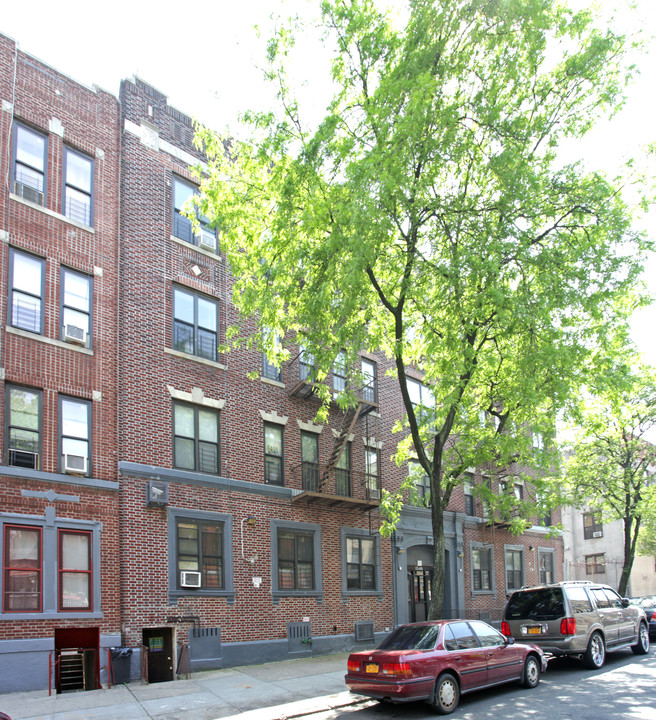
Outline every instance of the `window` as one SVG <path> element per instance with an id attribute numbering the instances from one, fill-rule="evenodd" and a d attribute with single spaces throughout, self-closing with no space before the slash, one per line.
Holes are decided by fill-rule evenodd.
<path id="1" fill-rule="evenodd" d="M 42 606 L 42 589 L 43 585 L 42 576 L 42 529 L 37 527 L 4 524 L 4 535 L 3 612 L 41 612 Z"/>
<path id="2" fill-rule="evenodd" d="M 447 626 L 450 632 L 446 634 L 449 644 L 449 649 L 455 647 L 459 650 L 473 649 L 479 647 L 477 639 L 468 623 L 461 621 L 451 623 Z"/>
<path id="3" fill-rule="evenodd" d="M 407 387 L 410 398 L 410 400 L 414 407 L 422 406 L 428 408 L 435 408 L 435 397 L 431 390 L 421 382 L 406 376 Z"/>
<path id="4" fill-rule="evenodd" d="M 506 638 L 498 631 L 490 626 L 486 623 L 474 620 L 469 621 L 470 627 L 474 630 L 479 642 L 482 647 L 490 647 L 505 646 L 507 643 Z"/>
<path id="5" fill-rule="evenodd" d="M 216 232 L 209 225 L 209 219 L 199 213 L 199 209 L 195 207 L 195 214 L 200 226 L 198 234 L 194 234 L 192 221 L 182 213 L 191 197 L 198 194 L 198 188 L 175 177 L 173 183 L 174 212 L 173 225 L 173 235 L 184 241 L 213 253 L 217 252 Z"/>
<path id="6" fill-rule="evenodd" d="M 471 549 L 472 569 L 472 585 L 473 591 L 491 592 L 493 589 L 492 567 L 493 569 L 492 548 L 480 546 L 476 546 Z"/>
<path id="7" fill-rule="evenodd" d="M 271 362 L 268 358 L 265 352 L 262 353 L 262 377 L 279 382 L 282 382 L 282 372 L 281 368 Z M 277 352 L 280 348 L 281 342 L 280 337 L 271 330 L 265 328 L 263 331 L 263 337 L 265 345 L 272 340 L 273 347 Z"/>
<path id="8" fill-rule="evenodd" d="M 366 446 L 365 451 L 365 468 L 367 496 L 372 499 L 380 499 L 380 486 L 378 449 Z"/>
<path id="9" fill-rule="evenodd" d="M 336 465 L 335 475 L 336 493 L 342 496 L 351 496 L 351 443 L 347 442 L 345 445 Z"/>
<path id="10" fill-rule="evenodd" d="M 315 589 L 314 570 L 314 538 L 312 533 L 279 529 L 277 535 L 278 579 L 278 586 L 281 591 L 288 590 L 311 590 Z"/>
<path id="11" fill-rule="evenodd" d="M 80 399 L 60 396 L 60 453 L 62 460 L 62 471 L 69 473 L 88 475 L 90 471 L 90 439 L 91 417 L 91 402 Z"/>
<path id="12" fill-rule="evenodd" d="M 299 376 L 301 380 L 314 380 L 314 371 L 315 359 L 314 355 L 301 346 L 299 354 Z"/>
<path id="13" fill-rule="evenodd" d="M 303 490 L 316 491 L 319 485 L 319 471 L 318 456 L 319 452 L 318 445 L 318 435 L 311 433 L 301 433 L 302 474 Z"/>
<path id="14" fill-rule="evenodd" d="M 414 486 L 414 500 L 412 504 L 421 507 L 430 507 L 430 495 L 431 497 L 430 479 L 418 461 L 410 461 L 408 465 L 409 473 L 413 480 Z"/>
<path id="15" fill-rule="evenodd" d="M 553 583 L 555 579 L 554 572 L 554 552 L 549 550 L 538 550 L 538 559 L 539 581 L 540 584 L 548 584 Z"/>
<path id="16" fill-rule="evenodd" d="M 362 398 L 369 403 L 377 403 L 377 383 L 376 364 L 373 362 L 363 358 L 361 361 L 361 367 L 363 387 L 362 390 Z"/>
<path id="17" fill-rule="evenodd" d="M 603 538 L 603 525 L 599 516 L 592 512 L 588 512 L 583 514 L 584 535 L 584 539 Z"/>
<path id="18" fill-rule="evenodd" d="M 375 579 L 375 547 L 373 538 L 355 537 L 346 537 L 346 564 L 347 586 L 347 590 L 374 590 L 376 586 Z"/>
<path id="19" fill-rule="evenodd" d="M 92 225 L 93 207 L 93 186 L 94 164 L 93 160 L 69 148 L 64 148 L 64 167 L 63 214 L 72 220 L 88 226 Z"/>
<path id="20" fill-rule="evenodd" d="M 347 385 L 346 370 L 346 356 L 344 352 L 340 351 L 337 356 L 333 365 L 332 371 L 333 375 L 333 390 L 339 393 L 345 390 Z"/>
<path id="21" fill-rule="evenodd" d="M 92 279 L 88 276 L 67 268 L 62 268 L 61 279 L 62 295 L 61 318 L 61 335 L 63 340 L 84 345 L 90 345 L 91 322 Z"/>
<path id="22" fill-rule="evenodd" d="M 173 406 L 174 420 L 174 467 L 187 470 L 213 474 L 220 474 L 219 428 L 219 412 L 213 409 L 200 406 L 189 405 L 175 402 Z"/>
<path id="23" fill-rule="evenodd" d="M 187 290 L 175 287 L 173 293 L 173 314 L 174 318 L 173 337 L 173 346 L 175 350 L 213 361 L 217 361 L 219 317 L 219 302 Z"/>
<path id="24" fill-rule="evenodd" d="M 91 532 L 66 530 L 59 529 L 59 533 L 58 594 L 58 606 L 60 611 L 73 611 L 88 610 L 92 608 L 92 569 Z"/>
<path id="25" fill-rule="evenodd" d="M 585 559 L 586 574 L 588 575 L 605 573 L 605 553 L 598 553 L 600 554 L 586 555 Z"/>
<path id="26" fill-rule="evenodd" d="M 508 591 L 519 589 L 523 586 L 523 550 L 516 548 L 505 548 L 505 555 L 506 587 Z"/>
<path id="27" fill-rule="evenodd" d="M 177 518 L 176 529 L 177 587 L 184 590 L 187 585 L 182 585 L 182 572 L 195 572 L 200 573 L 200 589 L 223 590 L 225 585 L 224 574 L 224 540 L 223 536 L 224 528 L 223 523 L 196 520 L 184 518 Z"/>
<path id="28" fill-rule="evenodd" d="M 16 123 L 14 137 L 14 151 L 13 164 L 14 192 L 25 199 L 44 206 L 44 198 L 46 190 L 46 171 L 47 141 L 45 136 Z"/>
<path id="29" fill-rule="evenodd" d="M 283 485 L 284 480 L 283 473 L 283 434 L 282 427 L 277 425 L 265 424 L 264 429 L 265 463 L 265 482 L 277 485 Z"/>
<path id="30" fill-rule="evenodd" d="M 475 502 L 473 492 L 473 477 L 471 473 L 466 473 L 463 485 L 464 498 L 465 502 L 465 509 L 466 515 L 472 517 L 476 515 L 475 510 Z"/>
<path id="31" fill-rule="evenodd" d="M 13 466 L 32 469 L 40 469 L 41 441 L 42 391 L 7 385 L 6 390 L 7 446 L 7 464 Z"/>
<path id="32" fill-rule="evenodd" d="M 9 322 L 12 327 L 40 334 L 44 333 L 44 319 L 43 306 L 45 271 L 45 260 L 13 249 L 10 252 L 10 297 L 9 301 L 10 313 Z"/>

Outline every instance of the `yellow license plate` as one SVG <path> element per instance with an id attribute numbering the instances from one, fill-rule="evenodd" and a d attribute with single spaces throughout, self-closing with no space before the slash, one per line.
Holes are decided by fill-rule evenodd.
<path id="1" fill-rule="evenodd" d="M 366 673 L 378 673 L 379 671 L 379 665 L 376 663 L 367 663 L 365 669 Z"/>
<path id="2" fill-rule="evenodd" d="M 541 634 L 541 628 L 539 627 L 529 627 L 528 630 L 528 634 L 533 635 L 537 634 Z"/>

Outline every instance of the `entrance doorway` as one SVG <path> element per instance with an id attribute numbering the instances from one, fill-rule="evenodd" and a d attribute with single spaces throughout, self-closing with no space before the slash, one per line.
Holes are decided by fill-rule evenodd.
<path id="1" fill-rule="evenodd" d="M 408 552 L 407 574 L 408 580 L 408 616 L 410 622 L 419 622 L 428 619 L 428 613 L 431 596 L 431 587 L 434 569 L 433 560 L 433 547 L 426 545 L 409 547 Z M 453 615 L 451 604 L 451 579 L 450 552 L 445 550 L 445 574 L 443 608 L 442 616 L 450 619 Z"/>
<path id="2" fill-rule="evenodd" d="M 55 688 L 57 693 L 84 690 L 92 690 L 100 688 L 100 635 L 98 626 L 90 628 L 73 628 L 55 629 L 54 643 L 55 647 Z"/>
<path id="3" fill-rule="evenodd" d="M 173 637 L 173 628 L 144 628 L 142 631 L 143 645 L 147 652 L 147 675 L 149 683 L 164 682 L 174 680 Z"/>

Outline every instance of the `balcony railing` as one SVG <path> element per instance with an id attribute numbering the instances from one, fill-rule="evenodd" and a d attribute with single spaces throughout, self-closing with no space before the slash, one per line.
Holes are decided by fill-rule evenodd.
<path id="1" fill-rule="evenodd" d="M 303 462 L 290 469 L 289 480 L 289 485 L 300 492 L 294 500 L 326 501 L 332 504 L 348 504 L 364 506 L 363 509 L 371 509 L 380 505 L 381 489 L 381 481 L 380 476 L 358 471 L 332 467 L 315 463 Z"/>

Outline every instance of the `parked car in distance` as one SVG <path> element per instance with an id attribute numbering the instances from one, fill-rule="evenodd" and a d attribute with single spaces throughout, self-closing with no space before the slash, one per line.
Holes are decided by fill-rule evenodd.
<path id="1" fill-rule="evenodd" d="M 373 650 L 352 653 L 348 659 L 345 682 L 351 692 L 389 702 L 426 701 L 440 714 L 449 714 L 456 709 L 461 695 L 479 689 L 514 681 L 522 683 L 525 687 L 532 688 L 538 685 L 541 673 L 546 670 L 547 662 L 542 649 L 530 644 L 516 643 L 486 623 L 472 620 L 439 620 L 400 625 Z"/>
<path id="2" fill-rule="evenodd" d="M 606 652 L 630 647 L 635 654 L 647 654 L 650 648 L 649 631 L 645 613 L 641 608 L 632 605 L 609 586 L 585 581 L 567 581 L 548 585 L 526 588 L 513 592 L 506 604 L 502 626 L 503 634 L 521 641 L 528 641 L 541 647 L 545 653 L 557 656 L 580 656 L 586 667 L 597 669 L 603 666 Z"/>
<path id="3" fill-rule="evenodd" d="M 649 634 L 651 638 L 656 638 L 656 596 L 645 596 L 647 597 L 636 598 L 632 599 L 632 604 L 636 605 L 644 610 L 649 629 Z"/>

